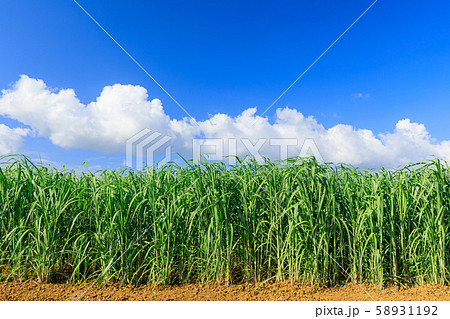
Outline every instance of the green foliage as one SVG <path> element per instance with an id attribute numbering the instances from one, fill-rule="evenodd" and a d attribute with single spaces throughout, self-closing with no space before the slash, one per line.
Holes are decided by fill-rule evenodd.
<path id="1" fill-rule="evenodd" d="M 321 165 L 314 161 L 293 159 L 283 162 L 240 162 L 232 167 L 210 162 L 180 166 L 172 164 L 157 170 L 150 167 L 138 173 L 124 169 L 81 174 L 35 165 L 26 158 L 2 157 L 0 171 L 0 268 L 3 280 L 37 280 L 43 282 L 62 280 L 69 282 L 89 280 L 102 276 L 102 280 L 136 284 L 149 283 L 219 282 L 232 283 L 245 281 L 284 280 L 308 281 L 316 284 L 333 285 L 354 280 L 382 285 L 388 282 L 402 284 L 449 283 L 449 247 L 450 169 L 438 160 L 406 167 L 396 171 L 380 170 L 376 171 L 358 170 L 344 166 Z"/>

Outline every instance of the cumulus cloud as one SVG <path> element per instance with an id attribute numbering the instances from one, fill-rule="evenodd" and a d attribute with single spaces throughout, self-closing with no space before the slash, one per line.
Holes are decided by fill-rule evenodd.
<path id="1" fill-rule="evenodd" d="M 23 137 L 29 134 L 29 130 L 20 128 L 10 128 L 4 124 L 0 124 L 0 155 L 4 155 L 14 153 L 18 151 L 21 147 L 23 142 Z"/>
<path id="2" fill-rule="evenodd" d="M 111 86 L 106 86 L 96 100 L 86 105 L 81 103 L 72 89 L 52 90 L 41 80 L 33 79 L 23 75 L 10 89 L 2 91 L 0 99 L 0 115 L 9 117 L 29 126 L 35 135 L 50 139 L 54 144 L 67 149 L 75 148 L 107 153 L 124 153 L 126 140 L 144 128 L 149 128 L 171 136 L 173 151 L 180 153 L 188 158 L 192 156 L 192 139 L 197 137 L 220 139 L 225 146 L 237 140 L 237 156 L 249 155 L 249 148 L 259 149 L 261 155 L 273 158 L 279 158 L 281 149 L 286 148 L 289 156 L 295 156 L 302 152 L 303 141 L 313 139 L 324 160 L 328 162 L 347 163 L 364 167 L 394 167 L 436 156 L 448 161 L 450 157 L 450 141 L 436 142 L 430 135 L 423 124 L 415 123 L 407 119 L 400 120 L 392 132 L 375 135 L 371 130 L 355 128 L 349 125 L 340 124 L 327 129 L 310 116 L 306 117 L 299 111 L 289 108 L 278 108 L 274 122 L 256 115 L 256 108 L 247 109 L 237 116 L 233 117 L 226 114 L 215 114 L 208 120 L 195 122 L 189 119 L 172 119 L 164 112 L 160 99 L 149 100 L 147 89 L 137 86 L 116 84 Z M 286 146 L 279 146 L 286 142 L 280 139 L 289 139 Z M 226 148 L 224 155 L 228 155 Z"/>
<path id="3" fill-rule="evenodd" d="M 120 152 L 123 148 L 123 142 L 138 130 L 149 126 L 157 130 L 162 130 L 168 126 L 169 118 L 165 115 L 160 101 L 156 99 L 149 101 L 147 91 L 140 86 L 124 85 L 117 84 L 105 87 L 96 101 L 85 105 L 81 103 L 72 89 L 63 89 L 55 92 L 49 89 L 42 80 L 33 79 L 23 75 L 11 88 L 3 91 L 0 100 L 0 114 L 16 120 L 30 127 L 37 136 L 49 138 L 52 143 L 67 149 L 76 148 L 109 153 Z"/>

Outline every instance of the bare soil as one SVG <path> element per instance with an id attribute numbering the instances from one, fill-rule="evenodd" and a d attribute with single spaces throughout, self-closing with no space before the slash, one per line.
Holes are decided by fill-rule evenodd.
<path id="1" fill-rule="evenodd" d="M 408 288 L 390 287 L 381 290 L 377 286 L 349 284 L 344 286 L 329 288 L 315 287 L 287 282 L 272 284 L 247 284 L 227 286 L 223 285 L 212 285 L 190 284 L 175 286 L 159 286 L 155 287 L 145 286 L 136 287 L 130 286 L 121 286 L 117 284 L 97 285 L 86 291 L 92 284 L 88 283 L 80 284 L 41 284 L 34 282 L 9 282 L 0 284 L 0 300 L 5 301 L 20 300 L 25 301 L 38 300 L 42 301 L 63 300 L 86 300 L 118 301 L 133 300 L 164 301 L 248 301 L 252 300 L 267 301 L 273 300 L 324 301 L 344 301 L 371 300 L 368 294 L 378 301 L 415 301 L 419 300 L 430 301 L 450 301 L 450 286 L 428 285 Z"/>

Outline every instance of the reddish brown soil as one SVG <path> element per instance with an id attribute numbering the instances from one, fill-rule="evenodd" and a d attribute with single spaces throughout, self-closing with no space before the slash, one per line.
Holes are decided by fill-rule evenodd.
<path id="1" fill-rule="evenodd" d="M 89 288 L 92 284 L 40 284 L 33 282 L 24 283 L 14 282 L 0 283 L 0 300 L 39 300 L 43 301 L 54 300 L 76 300 L 83 295 L 82 300 L 160 300 L 164 301 L 181 300 L 228 300 L 232 301 L 245 300 L 284 300 L 337 301 L 371 300 L 369 296 L 358 286 L 354 284 L 331 288 L 320 288 L 297 284 L 284 283 L 259 285 L 249 284 L 228 286 L 222 285 L 187 285 L 152 288 L 148 286 L 134 287 L 115 284 L 93 287 L 83 294 Z M 375 286 L 364 285 L 363 287 L 375 300 L 382 301 L 417 300 L 436 301 L 440 300 L 450 301 L 450 286 L 427 285 L 405 289 L 397 287 L 380 289 Z"/>

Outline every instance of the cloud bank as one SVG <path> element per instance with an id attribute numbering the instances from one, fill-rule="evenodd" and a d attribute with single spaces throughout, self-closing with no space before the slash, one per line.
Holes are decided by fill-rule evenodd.
<path id="1" fill-rule="evenodd" d="M 325 162 L 347 163 L 363 167 L 395 167 L 435 156 L 450 161 L 450 141 L 436 142 L 430 135 L 423 124 L 412 122 L 408 119 L 399 120 L 392 132 L 375 135 L 371 130 L 355 128 L 349 125 L 339 124 L 327 130 L 311 116 L 307 117 L 295 109 L 287 108 L 278 109 L 273 123 L 256 115 L 256 108 L 245 109 L 240 115 L 233 117 L 220 113 L 213 116 L 208 120 L 195 122 L 187 118 L 179 120 L 170 118 L 164 111 L 161 101 L 157 99 L 150 100 L 146 89 L 140 86 L 115 84 L 111 86 L 106 86 L 96 100 L 86 105 L 81 103 L 72 89 L 53 90 L 47 87 L 44 81 L 23 76 L 9 89 L 3 90 L 0 99 L 0 115 L 19 121 L 31 129 L 10 128 L 0 124 L 0 153 L 8 153 L 16 151 L 25 135 L 30 135 L 47 138 L 54 144 L 66 149 L 80 149 L 106 153 L 123 153 L 125 149 L 125 141 L 144 128 L 149 128 L 173 137 L 173 151 L 189 157 L 192 152 L 192 138 L 197 137 L 212 138 L 229 139 L 248 139 L 254 144 L 259 139 L 294 138 L 299 141 L 313 138 Z M 265 142 L 260 153 L 264 156 L 275 158 L 279 155 L 279 150 Z M 300 142 L 298 146 L 293 145 L 289 147 L 289 155 L 298 155 L 302 146 Z M 240 142 L 237 155 L 246 156 L 247 150 Z"/>

